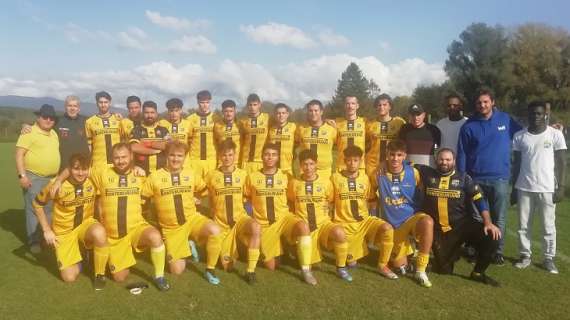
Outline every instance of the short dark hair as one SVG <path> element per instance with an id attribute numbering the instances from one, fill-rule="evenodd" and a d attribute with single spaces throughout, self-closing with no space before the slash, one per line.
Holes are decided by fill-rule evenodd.
<path id="1" fill-rule="evenodd" d="M 140 105 L 141 101 L 140 98 L 137 96 L 133 96 L 135 95 L 127 97 L 126 102 L 127 106 L 130 103 L 134 102 L 138 102 Z"/>
<path id="2" fill-rule="evenodd" d="M 267 149 L 276 150 L 279 154 L 280 152 L 280 148 L 277 144 L 273 143 L 265 143 L 262 149 L 262 155 Z"/>
<path id="3" fill-rule="evenodd" d="M 198 101 L 211 100 L 212 98 L 212 97 L 211 93 L 207 90 L 202 90 L 198 92 L 196 96 Z"/>
<path id="4" fill-rule="evenodd" d="M 408 153 L 407 152 L 407 147 L 406 143 L 402 140 L 396 139 L 397 140 L 390 141 L 387 146 L 387 151 L 390 152 L 395 152 L 400 151 Z"/>
<path id="5" fill-rule="evenodd" d="M 544 101 L 539 100 L 535 100 L 535 101 L 530 102 L 527 108 L 527 110 L 531 110 L 539 107 L 543 107 L 546 111 L 546 104 L 548 104 Z"/>
<path id="6" fill-rule="evenodd" d="M 91 161 L 90 157 L 84 154 L 80 153 L 75 153 L 70 156 L 70 157 L 68 161 L 68 168 L 72 168 L 77 164 L 82 169 L 86 169 L 90 167 Z"/>
<path id="7" fill-rule="evenodd" d="M 310 159 L 316 162 L 318 160 L 318 156 L 316 152 L 316 151 L 309 149 L 303 149 L 299 154 L 299 162 L 302 162 L 308 159 Z"/>
<path id="8" fill-rule="evenodd" d="M 124 142 L 120 142 L 113 145 L 111 150 L 111 154 L 113 154 L 117 151 L 121 149 L 126 149 L 130 152 L 128 153 L 132 152 L 131 145 L 128 143 Z"/>
<path id="9" fill-rule="evenodd" d="M 310 100 L 305 106 L 306 109 L 308 110 L 310 106 L 315 105 L 319 106 L 320 110 L 322 110 L 324 109 L 323 105 L 321 101 L 316 99 L 312 99 L 314 100 Z"/>
<path id="10" fill-rule="evenodd" d="M 183 102 L 181 99 L 177 98 L 171 98 L 165 104 L 167 109 L 178 108 L 182 108 L 183 106 Z"/>
<path id="11" fill-rule="evenodd" d="M 247 104 L 254 103 L 252 102 L 256 102 L 260 103 L 261 101 L 260 97 L 255 93 L 252 93 L 247 96 Z"/>
<path id="12" fill-rule="evenodd" d="M 222 110 L 226 109 L 227 108 L 236 108 L 236 102 L 230 99 L 226 99 L 228 100 L 224 100 L 221 105 Z"/>
<path id="13" fill-rule="evenodd" d="M 376 107 L 382 99 L 383 100 L 387 100 L 391 107 L 392 105 L 392 99 L 390 95 L 383 93 L 385 94 L 381 94 L 375 98 L 374 103 L 374 107 Z"/>
<path id="14" fill-rule="evenodd" d="M 445 99 L 446 103 L 449 99 L 454 98 L 458 99 L 460 101 L 461 105 L 465 105 L 465 98 L 460 94 L 456 92 L 452 92 L 445 96 Z"/>
<path id="15" fill-rule="evenodd" d="M 225 139 L 227 140 L 225 140 L 221 141 L 218 146 L 218 151 L 220 154 L 226 151 L 231 150 L 236 150 L 237 146 L 234 141 Z"/>
<path id="16" fill-rule="evenodd" d="M 166 144 L 165 153 L 166 155 L 170 154 L 170 152 L 175 151 L 179 151 L 177 150 L 183 151 L 184 155 L 185 154 L 188 152 L 188 148 L 189 149 L 187 144 L 179 140 L 172 140 Z"/>
<path id="17" fill-rule="evenodd" d="M 455 152 L 450 148 L 444 147 L 440 149 L 439 149 L 436 154 L 436 159 L 441 153 L 446 152 L 450 152 L 455 160 Z"/>
<path id="18" fill-rule="evenodd" d="M 97 102 L 100 98 L 106 98 L 108 100 L 112 100 L 111 96 L 108 92 L 104 91 L 100 91 L 95 94 L 95 98 Z"/>
<path id="19" fill-rule="evenodd" d="M 148 108 L 152 108 L 156 110 L 157 110 L 157 104 L 153 101 L 147 100 L 149 101 L 145 101 L 142 106 L 143 109 Z"/>
<path id="20" fill-rule="evenodd" d="M 493 92 L 490 88 L 485 87 L 478 89 L 478 93 L 477 98 L 481 98 L 480 97 L 485 95 L 489 96 L 492 101 L 496 100 Z"/>
<path id="21" fill-rule="evenodd" d="M 290 114 L 291 110 L 291 109 L 287 104 L 283 103 L 277 103 L 274 107 L 274 111 L 278 111 L 277 110 L 282 108 L 286 109 Z"/>
<path id="22" fill-rule="evenodd" d="M 352 157 L 356 157 L 360 158 L 363 156 L 363 152 L 361 148 L 357 146 L 353 145 L 352 145 L 350 146 L 349 146 L 343 150 L 343 154 L 345 158 Z"/>

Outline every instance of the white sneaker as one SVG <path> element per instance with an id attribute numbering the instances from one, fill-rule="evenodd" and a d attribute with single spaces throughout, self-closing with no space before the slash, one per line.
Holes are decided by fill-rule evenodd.
<path id="1" fill-rule="evenodd" d="M 530 266 L 531 264 L 531 258 L 527 256 L 521 256 L 519 260 L 514 264 L 515 268 L 522 269 L 524 269 Z"/>
<path id="2" fill-rule="evenodd" d="M 422 272 L 418 271 L 415 274 L 415 278 L 421 286 L 428 288 L 429 288 L 433 285 L 432 284 L 429 279 L 426 272 Z"/>
<path id="3" fill-rule="evenodd" d="M 552 258 L 546 258 L 543 263 L 544 268 L 550 273 L 553 274 L 558 274 L 559 272 L 557 268 L 554 263 Z"/>

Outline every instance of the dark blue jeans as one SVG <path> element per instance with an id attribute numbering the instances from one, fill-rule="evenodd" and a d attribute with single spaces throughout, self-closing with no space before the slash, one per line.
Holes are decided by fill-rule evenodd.
<path id="1" fill-rule="evenodd" d="M 493 223 L 501 230 L 502 237 L 499 241 L 499 245 L 495 253 L 503 255 L 506 224 L 507 211 L 509 200 L 509 181 L 505 179 L 473 179 L 482 189 L 486 198 L 489 202 L 491 219 Z"/>

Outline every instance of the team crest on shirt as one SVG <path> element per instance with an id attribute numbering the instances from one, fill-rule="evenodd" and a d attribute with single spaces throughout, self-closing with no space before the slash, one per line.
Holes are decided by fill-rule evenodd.
<path id="1" fill-rule="evenodd" d="M 242 180 L 238 177 L 236 177 L 235 180 L 236 183 L 240 183 L 240 180 Z"/>
<path id="2" fill-rule="evenodd" d="M 546 141 L 544 141 L 544 148 L 547 149 L 552 147 L 552 142 L 548 140 Z"/>
<path id="3" fill-rule="evenodd" d="M 436 178 L 432 178 L 434 177 L 430 178 L 430 183 L 433 184 L 431 185 L 436 184 Z"/>
<path id="4" fill-rule="evenodd" d="M 317 186 L 316 190 L 317 190 L 318 193 L 322 192 L 322 187 L 321 186 Z"/>
<path id="5" fill-rule="evenodd" d="M 282 185 L 282 180 L 277 180 L 276 183 L 276 185 Z"/>
<path id="6" fill-rule="evenodd" d="M 358 127 L 356 128 L 360 128 L 363 126 L 359 123 L 358 122 L 356 126 Z"/>
<path id="7" fill-rule="evenodd" d="M 187 182 L 189 181 L 189 176 L 184 176 L 183 179 L 186 183 Z"/>
<path id="8" fill-rule="evenodd" d="M 325 131 L 324 129 L 322 132 L 323 135 L 326 135 L 327 133 L 326 129 Z"/>
<path id="9" fill-rule="evenodd" d="M 87 192 L 92 192 L 93 188 L 92 186 L 88 186 L 86 189 Z"/>
<path id="10" fill-rule="evenodd" d="M 363 184 L 360 184 L 359 182 L 358 187 L 360 189 L 364 189 L 364 188 Z"/>
<path id="11" fill-rule="evenodd" d="M 130 182 L 132 183 L 136 183 L 137 180 L 134 176 L 133 179 L 132 177 Z"/>
<path id="12" fill-rule="evenodd" d="M 458 179 L 454 179 L 451 181 L 451 185 L 454 187 L 458 187 L 460 185 L 460 181 Z"/>

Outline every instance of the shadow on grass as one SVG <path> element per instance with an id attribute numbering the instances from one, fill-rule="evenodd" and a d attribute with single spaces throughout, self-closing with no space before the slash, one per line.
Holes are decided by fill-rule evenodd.
<path id="1" fill-rule="evenodd" d="M 23 209 L 8 209 L 1 213 L 0 214 L 0 227 L 6 231 L 13 234 L 22 244 L 27 244 L 27 239 L 25 223 L 25 214 Z"/>

